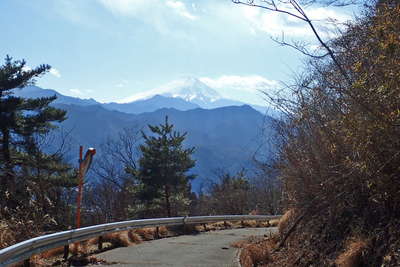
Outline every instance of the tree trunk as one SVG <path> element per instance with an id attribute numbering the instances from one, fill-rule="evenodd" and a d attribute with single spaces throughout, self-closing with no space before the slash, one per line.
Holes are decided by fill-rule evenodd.
<path id="1" fill-rule="evenodd" d="M 10 133 L 8 129 L 2 129 L 1 131 L 3 136 L 2 141 L 2 154 L 4 162 L 5 167 L 4 172 L 4 176 L 2 177 L 1 186 L 1 192 L 9 191 L 8 192 L 12 195 L 10 196 L 15 196 L 16 190 L 15 177 L 11 160 L 10 145 Z M 10 205 L 12 201 L 8 200 L 6 205 L 10 208 L 11 207 Z"/>
<path id="2" fill-rule="evenodd" d="M 169 217 L 171 217 L 171 213 L 170 196 L 170 190 L 169 185 L 165 185 L 164 189 L 165 197 L 165 201 L 167 213 L 168 218 Z"/>
<path id="3" fill-rule="evenodd" d="M 10 139 L 9 141 L 10 135 L 9 130 L 7 129 L 2 129 L 3 140 L 2 145 L 3 155 L 4 161 L 8 167 L 10 165 L 10 161 L 11 161 L 9 145 Z"/>

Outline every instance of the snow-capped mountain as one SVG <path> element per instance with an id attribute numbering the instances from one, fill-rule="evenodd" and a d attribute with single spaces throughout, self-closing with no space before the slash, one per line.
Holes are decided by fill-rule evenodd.
<path id="1" fill-rule="evenodd" d="M 216 103 L 222 100 L 225 100 L 218 92 L 196 78 L 190 77 L 182 79 L 173 81 L 165 85 L 155 89 L 133 95 L 133 96 L 124 99 L 119 103 L 127 103 L 136 101 L 149 99 L 157 95 L 160 95 L 165 97 L 180 98 L 184 100 L 198 105 L 204 108 L 213 108 L 221 106 Z"/>
<path id="2" fill-rule="evenodd" d="M 153 98 L 162 96 L 168 100 L 169 104 L 165 104 L 161 101 L 157 101 L 159 108 L 166 107 L 175 107 L 171 104 L 173 99 L 187 102 L 184 109 L 176 108 L 180 110 L 187 110 L 188 104 L 196 105 L 205 109 L 210 109 L 231 106 L 239 106 L 247 104 L 247 103 L 231 99 L 225 98 L 214 89 L 198 79 L 193 77 L 188 77 L 170 82 L 163 86 L 144 92 L 136 94 L 122 100 L 117 103 L 111 103 L 115 106 L 113 109 L 125 112 L 129 112 L 126 110 L 133 110 L 128 106 L 132 105 L 136 106 L 140 101 L 147 105 L 149 104 L 146 102 L 155 102 Z M 262 113 L 266 112 L 266 107 L 250 105 L 255 109 Z M 125 105 L 125 110 L 120 109 L 121 105 Z M 106 107 L 110 109 L 111 105 Z M 130 111 L 129 113 L 138 113 Z"/>

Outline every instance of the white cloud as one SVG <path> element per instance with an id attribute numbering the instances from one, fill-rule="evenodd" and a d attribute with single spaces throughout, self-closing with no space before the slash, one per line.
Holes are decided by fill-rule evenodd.
<path id="1" fill-rule="evenodd" d="M 49 72 L 50 74 L 58 78 L 62 77 L 61 76 L 61 75 L 58 69 L 54 68 L 51 68 Z"/>
<path id="2" fill-rule="evenodd" d="M 174 10 L 175 10 L 176 13 L 181 16 L 191 20 L 196 20 L 197 18 L 197 17 L 190 13 L 183 2 L 179 1 L 175 1 L 171 0 L 166 2 L 166 5 Z M 192 6 L 192 8 L 194 7 L 195 9 L 195 6 Z"/>
<path id="3" fill-rule="evenodd" d="M 198 18 L 194 14 L 190 12 L 186 4 L 182 1 L 172 0 L 164 1 L 166 0 L 97 0 L 107 9 L 111 11 L 114 15 L 132 17 L 152 26 L 156 28 L 160 32 L 166 34 L 170 34 L 171 31 L 177 31 L 172 25 L 181 22 L 182 18 L 188 21 L 192 21 Z M 190 6 L 191 11 L 195 11 L 194 7 Z"/>
<path id="4" fill-rule="evenodd" d="M 278 86 L 278 82 L 273 80 L 269 80 L 261 76 L 256 75 L 248 76 L 243 76 L 225 75 L 215 79 L 204 77 L 200 78 L 200 80 L 209 86 L 213 88 L 220 89 L 228 88 L 234 90 L 248 92 L 256 93 L 262 90 Z"/>
<path id="5" fill-rule="evenodd" d="M 257 75 L 242 76 L 232 75 L 224 75 L 217 78 L 204 77 L 200 78 L 201 81 L 211 87 L 218 91 L 223 97 L 257 105 L 266 105 L 263 92 L 272 92 L 276 90 L 279 86 L 279 82 L 274 80 L 270 80 L 264 77 Z"/>

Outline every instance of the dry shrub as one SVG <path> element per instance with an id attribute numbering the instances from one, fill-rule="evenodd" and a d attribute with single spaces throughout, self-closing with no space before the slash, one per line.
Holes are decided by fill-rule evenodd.
<path id="1" fill-rule="evenodd" d="M 46 259 L 58 256 L 63 254 L 64 252 L 64 247 L 58 247 L 56 248 L 55 248 L 42 252 L 40 255 L 41 258 L 45 258 Z"/>
<path id="2" fill-rule="evenodd" d="M 162 237 L 167 237 L 169 236 L 169 232 L 167 228 L 168 227 L 162 226 L 160 226 L 159 229 L 159 236 Z"/>
<path id="3" fill-rule="evenodd" d="M 67 266 L 85 266 L 90 264 L 91 265 L 101 265 L 108 264 L 106 265 L 113 264 L 114 263 L 109 263 L 106 261 L 102 259 L 99 259 L 93 256 L 89 257 L 83 256 L 79 257 L 73 257 L 69 259 L 69 265 Z M 54 266 L 53 264 L 52 266 Z M 57 266 L 59 266 L 58 264 Z"/>
<path id="4" fill-rule="evenodd" d="M 258 222 L 253 220 L 249 220 L 251 221 L 243 221 L 243 224 L 241 224 L 245 227 L 251 227 L 253 228 L 258 226 Z"/>
<path id="5" fill-rule="evenodd" d="M 241 221 L 235 221 L 233 222 L 232 223 L 232 227 L 234 228 L 238 228 L 242 227 Z"/>
<path id="6" fill-rule="evenodd" d="M 103 241 L 111 243 L 113 246 L 118 247 L 125 247 L 129 246 L 133 244 L 130 239 L 128 233 L 128 231 L 123 231 L 125 232 L 120 232 L 107 234 L 103 236 Z"/>
<path id="7" fill-rule="evenodd" d="M 142 229 L 137 229 L 133 230 L 134 233 L 138 235 L 142 238 L 142 240 L 148 241 L 149 240 L 154 240 L 156 236 L 156 229 L 154 228 L 140 228 Z"/>
<path id="8" fill-rule="evenodd" d="M 196 234 L 200 232 L 205 231 L 203 225 L 199 225 L 189 224 L 184 226 L 181 232 L 177 231 L 176 234 Z M 210 230 L 212 229 L 209 229 L 209 225 L 207 225 L 207 230 Z"/>
<path id="9" fill-rule="evenodd" d="M 203 225 L 193 225 L 190 227 L 194 227 L 194 231 L 197 232 L 204 232 L 205 230 Z M 209 231 L 215 229 L 215 228 L 211 226 L 207 226 L 207 230 Z"/>
<path id="10" fill-rule="evenodd" d="M 92 238 L 86 241 L 88 244 L 89 245 L 93 246 L 91 245 L 97 245 L 99 241 L 99 238 Z"/>
<path id="11" fill-rule="evenodd" d="M 279 240 L 279 234 L 276 233 L 267 238 L 262 237 L 258 236 L 252 236 L 245 240 L 238 241 L 231 244 L 231 246 L 237 248 L 241 249 L 240 256 L 240 262 L 243 267 L 264 266 L 273 263 L 274 260 L 270 252 L 271 251 L 276 248 L 276 246 Z M 276 266 L 282 266 L 281 264 Z"/>
<path id="12" fill-rule="evenodd" d="M 266 264 L 271 260 L 269 250 L 271 246 L 266 243 L 270 240 L 264 240 L 260 241 L 260 240 L 254 237 L 247 240 L 243 240 L 232 243 L 231 246 L 237 248 L 241 249 L 240 258 L 240 262 L 243 267 L 248 267 L 257 266 L 261 264 Z"/>
<path id="13" fill-rule="evenodd" d="M 133 244 L 140 244 L 142 242 L 142 238 L 137 234 L 133 231 L 135 230 L 130 230 L 128 231 L 127 232 L 128 236 L 130 240 Z"/>
<path id="14" fill-rule="evenodd" d="M 366 241 L 360 238 L 356 238 L 358 239 L 353 239 L 351 240 L 347 243 L 345 251 L 341 254 L 338 257 L 335 262 L 337 266 L 342 267 L 354 267 L 361 266 L 362 255 L 368 246 Z"/>
<path id="15" fill-rule="evenodd" d="M 265 247 L 261 244 L 250 244 L 243 249 L 241 254 L 240 257 L 241 262 L 244 267 L 248 267 L 257 266 L 261 264 L 266 264 L 269 262 L 270 258 L 270 254 L 267 248 Z"/>
<path id="16" fill-rule="evenodd" d="M 0 222 L 0 249 L 10 246 L 16 243 L 16 240 L 14 232 L 8 227 L 7 223 L 3 222 Z"/>
<path id="17" fill-rule="evenodd" d="M 293 220 L 295 213 L 293 209 L 289 209 L 289 210 L 285 212 L 285 213 L 281 218 L 279 221 L 278 226 L 278 230 L 281 235 L 283 235 L 286 231 Z"/>
<path id="18" fill-rule="evenodd" d="M 209 227 L 210 229 L 215 230 L 225 229 L 225 227 L 224 222 L 217 222 L 215 223 L 209 224 L 207 228 Z M 231 224 L 227 222 L 227 227 L 230 227 L 231 225 Z"/>
<path id="19" fill-rule="evenodd" d="M 270 220 L 269 223 L 270 227 L 275 227 L 279 225 L 280 221 L 280 219 L 272 219 L 274 220 Z"/>
<path id="20" fill-rule="evenodd" d="M 88 242 L 86 241 L 82 241 L 84 242 L 77 242 L 72 244 L 72 246 L 70 246 L 70 252 L 71 250 L 74 255 L 84 255 L 88 254 Z"/>

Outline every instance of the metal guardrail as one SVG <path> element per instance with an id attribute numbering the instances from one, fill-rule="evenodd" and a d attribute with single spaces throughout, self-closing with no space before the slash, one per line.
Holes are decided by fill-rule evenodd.
<path id="1" fill-rule="evenodd" d="M 30 239 L 0 250 L 0 267 L 6 266 L 29 258 L 33 255 L 38 254 L 49 249 L 59 247 L 80 241 L 87 240 L 91 238 L 98 237 L 108 233 L 123 231 L 136 228 L 183 225 L 196 224 L 201 224 L 225 221 L 244 221 L 248 220 L 265 221 L 276 219 L 280 219 L 281 215 L 225 215 L 221 216 L 207 216 L 181 217 L 150 219 L 135 220 L 118 222 L 98 225 L 50 234 Z"/>

